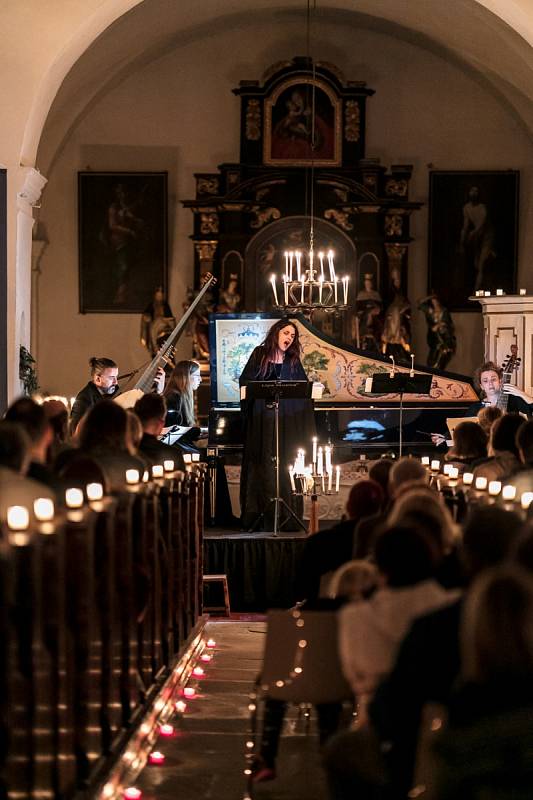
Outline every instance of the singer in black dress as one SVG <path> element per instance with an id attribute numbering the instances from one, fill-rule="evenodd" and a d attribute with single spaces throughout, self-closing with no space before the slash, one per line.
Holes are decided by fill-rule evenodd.
<path id="1" fill-rule="evenodd" d="M 273 506 L 268 503 L 276 495 L 275 458 L 275 410 L 268 401 L 243 399 L 242 404 L 245 419 L 244 448 L 240 489 L 242 528 L 249 529 L 256 521 L 261 513 L 266 512 L 263 529 L 272 530 L 273 520 Z M 240 377 L 240 387 L 246 386 L 250 381 L 279 380 L 308 380 L 300 360 L 301 349 L 297 327 L 286 319 L 281 319 L 271 327 L 263 344 L 254 349 Z M 294 461 L 299 447 L 307 451 L 307 461 L 311 460 L 311 439 L 315 432 L 312 400 L 298 399 L 281 399 L 279 410 L 280 472 L 280 496 L 291 506 L 291 490 L 288 467 Z M 294 529 L 294 522 L 283 525 L 285 530 Z"/>

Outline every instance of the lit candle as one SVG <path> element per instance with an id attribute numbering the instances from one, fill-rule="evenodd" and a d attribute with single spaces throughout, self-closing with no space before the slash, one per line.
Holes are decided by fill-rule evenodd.
<path id="1" fill-rule="evenodd" d="M 451 464 L 445 464 L 442 471 L 444 475 L 449 476 L 452 469 L 453 469 L 453 465 Z"/>
<path id="2" fill-rule="evenodd" d="M 279 305 L 278 298 L 277 294 L 276 281 L 275 275 L 271 275 L 270 281 L 271 283 L 274 299 L 274 305 L 277 306 Z"/>
<path id="3" fill-rule="evenodd" d="M 175 703 L 175 708 L 178 713 L 182 714 L 186 711 L 187 705 L 184 701 L 180 700 Z"/>
<path id="4" fill-rule="evenodd" d="M 457 481 L 459 472 L 458 468 L 452 466 L 449 473 L 449 477 L 451 481 Z"/>
<path id="5" fill-rule="evenodd" d="M 321 276 L 321 278 L 323 282 L 325 278 L 324 267 L 324 254 L 321 250 L 318 254 L 320 263 L 321 273 L 320 278 Z"/>
<path id="6" fill-rule="evenodd" d="M 521 496 L 521 505 L 522 509 L 527 510 L 530 506 L 533 501 L 533 492 L 524 492 Z"/>
<path id="7" fill-rule="evenodd" d="M 99 483 L 96 482 L 87 484 L 86 489 L 86 494 L 89 501 L 100 501 L 103 497 L 103 486 Z"/>
<path id="8" fill-rule="evenodd" d="M 296 492 L 296 488 L 294 478 L 294 471 L 292 467 L 289 467 L 289 474 L 292 492 Z"/>
<path id="9" fill-rule="evenodd" d="M 335 490 L 337 494 L 339 492 L 340 484 L 340 467 L 338 464 L 336 467 L 336 486 Z"/>
<path id="10" fill-rule="evenodd" d="M 11 531 L 24 531 L 28 529 L 29 525 L 29 510 L 24 506 L 15 505 L 7 508 L 7 524 Z"/>
<path id="11" fill-rule="evenodd" d="M 325 467 L 327 472 L 330 472 L 332 468 L 332 449 L 330 446 L 326 446 L 325 449 Z"/>
<path id="12" fill-rule="evenodd" d="M 502 487 L 502 485 L 500 481 L 493 480 L 495 481 L 490 481 L 488 485 L 488 489 L 489 495 L 493 496 L 497 496 L 500 492 Z"/>
<path id="13" fill-rule="evenodd" d="M 328 472 L 328 492 L 331 492 L 332 486 L 332 471 L 331 466 Z"/>
<path id="14" fill-rule="evenodd" d="M 342 278 L 343 284 L 344 304 L 345 305 L 347 305 L 348 301 L 348 284 L 349 278 L 350 277 L 346 276 Z"/>
<path id="15" fill-rule="evenodd" d="M 288 305 L 288 293 L 289 291 L 288 278 L 285 274 L 283 277 L 284 301 L 285 305 Z"/>
<path id="16" fill-rule="evenodd" d="M 333 281 L 335 280 L 335 272 L 333 258 L 333 251 L 329 250 L 327 254 L 329 270 L 330 272 L 330 280 Z"/>
<path id="17" fill-rule="evenodd" d="M 35 518 L 39 521 L 44 522 L 51 521 L 54 516 L 54 502 L 49 498 L 39 498 L 35 500 L 33 505 Z"/>
<path id="18" fill-rule="evenodd" d="M 300 282 L 301 280 L 301 252 L 299 251 L 295 251 L 296 262 L 297 274 L 297 281 Z"/>
<path id="19" fill-rule="evenodd" d="M 126 478 L 126 483 L 131 485 L 139 483 L 140 476 L 138 469 L 128 469 L 125 474 Z"/>
<path id="20" fill-rule="evenodd" d="M 322 476 L 323 472 L 323 448 L 319 446 L 318 450 L 317 467 L 317 474 Z"/>
<path id="21" fill-rule="evenodd" d="M 207 653 L 203 653 L 200 657 L 201 661 L 206 662 L 206 663 L 211 661 L 212 660 L 212 656 L 211 655 Z"/>
<path id="22" fill-rule="evenodd" d="M 431 465 L 430 464 L 430 460 L 429 456 L 422 456 L 421 461 L 422 465 L 427 466 Z"/>
<path id="23" fill-rule="evenodd" d="M 148 469 L 143 472 L 142 482 L 144 483 L 148 483 L 150 477 Z"/>
<path id="24" fill-rule="evenodd" d="M 470 485 L 473 483 L 473 479 L 474 477 L 473 473 L 468 472 L 464 472 L 466 473 L 463 473 L 462 480 L 464 485 Z"/>
<path id="25" fill-rule="evenodd" d="M 338 280 L 336 276 L 334 278 L 334 302 L 337 303 L 338 301 Z"/>
<path id="26" fill-rule="evenodd" d="M 200 666 L 195 666 L 192 672 L 195 677 L 204 677 L 205 675 L 205 670 Z"/>
<path id="27" fill-rule="evenodd" d="M 84 498 L 83 492 L 77 488 L 70 488 L 66 490 L 65 495 L 66 506 L 69 508 L 80 508 L 83 506 Z"/>
<path id="28" fill-rule="evenodd" d="M 320 304 L 322 304 L 323 288 L 323 286 L 324 278 L 322 274 L 319 279 L 318 285 L 319 303 Z"/>
<path id="29" fill-rule="evenodd" d="M 288 279 L 289 273 L 289 260 L 288 251 L 285 251 L 284 255 L 285 259 L 285 274 Z"/>
<path id="30" fill-rule="evenodd" d="M 163 753 L 159 751 L 153 751 L 149 756 L 149 763 L 153 765 L 161 765 L 165 762 L 165 757 Z"/>
<path id="31" fill-rule="evenodd" d="M 183 690 L 183 696 L 187 697 L 188 699 L 192 699 L 196 696 L 196 692 L 194 688 L 192 687 L 185 687 Z"/>
<path id="32" fill-rule="evenodd" d="M 162 478 L 164 474 L 164 469 L 163 465 L 159 464 L 157 465 L 153 465 L 152 468 L 152 477 L 155 478 Z"/>
<path id="33" fill-rule="evenodd" d="M 497 289 L 496 291 L 496 295 L 499 296 L 503 296 L 504 293 L 502 289 Z"/>
<path id="34" fill-rule="evenodd" d="M 289 279 L 292 283 L 293 277 L 293 265 L 294 253 L 293 251 L 289 251 Z"/>
<path id="35" fill-rule="evenodd" d="M 185 464 L 191 464 L 192 460 L 192 455 L 189 453 L 183 453 L 183 459 Z"/>
<path id="36" fill-rule="evenodd" d="M 321 483 L 322 493 L 325 493 L 325 481 L 323 471 L 320 476 L 321 478 Z"/>
<path id="37" fill-rule="evenodd" d="M 440 469 L 440 460 L 432 460 L 431 463 L 431 470 L 434 471 L 439 471 Z"/>
<path id="38" fill-rule="evenodd" d="M 174 732 L 174 726 L 168 723 L 166 723 L 161 725 L 159 729 L 159 733 L 160 735 L 165 737 L 169 737 L 173 736 Z"/>
<path id="39" fill-rule="evenodd" d="M 164 460 L 163 465 L 164 471 L 167 472 L 173 472 L 174 470 L 174 460 L 167 459 L 169 460 Z"/>
<path id="40" fill-rule="evenodd" d="M 303 274 L 301 277 L 301 301 L 302 305 L 304 301 L 304 294 L 305 282 L 305 278 Z"/>
<path id="41" fill-rule="evenodd" d="M 516 486 L 512 485 L 505 485 L 502 490 L 502 498 L 505 500 L 514 501 L 516 497 Z"/>
<path id="42" fill-rule="evenodd" d="M 192 462 L 196 462 L 199 463 L 200 461 L 200 453 L 192 453 Z"/>
<path id="43" fill-rule="evenodd" d="M 484 291 L 484 295 L 485 297 L 489 297 L 491 296 L 491 292 L 489 291 Z"/>
<path id="44" fill-rule="evenodd" d="M 124 798 L 127 800 L 140 800 L 142 796 L 142 791 L 136 787 L 127 787 L 124 791 Z"/>
<path id="45" fill-rule="evenodd" d="M 316 465 L 317 459 L 317 438 L 316 436 L 312 438 L 312 460 L 314 465 Z"/>
<path id="46" fill-rule="evenodd" d="M 216 646 L 216 641 L 214 640 L 215 639 L 209 638 L 206 643 L 206 647 L 209 648 L 215 648 Z"/>
<path id="47" fill-rule="evenodd" d="M 526 289 L 522 288 L 519 291 L 520 296 L 525 296 L 526 294 Z"/>
<path id="48" fill-rule="evenodd" d="M 415 357 L 414 354 L 411 354 L 411 361 L 410 378 L 414 378 L 415 374 L 414 367 L 414 361 Z"/>
<path id="49" fill-rule="evenodd" d="M 488 483 L 488 479 L 484 476 L 480 476 L 475 479 L 475 489 L 479 491 L 485 491 L 487 488 Z"/>

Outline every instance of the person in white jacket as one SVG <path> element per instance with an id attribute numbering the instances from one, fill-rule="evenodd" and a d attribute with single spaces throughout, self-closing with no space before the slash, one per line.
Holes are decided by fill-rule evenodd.
<path id="1" fill-rule="evenodd" d="M 391 669 L 400 643 L 414 619 L 420 615 L 452 602 L 457 596 L 457 592 L 451 592 L 442 588 L 433 577 L 435 570 L 435 559 L 434 550 L 424 531 L 412 527 L 394 526 L 384 530 L 376 541 L 375 560 L 379 575 L 379 587 L 368 601 L 347 604 L 339 611 L 339 649 L 343 673 L 353 689 L 362 718 L 368 701 L 378 683 Z"/>

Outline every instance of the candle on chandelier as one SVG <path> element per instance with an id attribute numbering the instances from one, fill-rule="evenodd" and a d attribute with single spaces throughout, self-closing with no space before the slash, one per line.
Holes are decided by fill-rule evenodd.
<path id="1" fill-rule="evenodd" d="M 336 486 L 335 490 L 337 494 L 339 492 L 340 484 L 340 467 L 338 464 L 336 467 Z"/>
<path id="2" fill-rule="evenodd" d="M 274 299 L 274 305 L 278 306 L 279 305 L 277 292 L 275 275 L 271 275 L 270 281 L 271 283 Z"/>
<path id="3" fill-rule="evenodd" d="M 321 275 L 320 276 L 322 281 L 324 281 L 325 277 L 324 268 L 324 254 L 321 250 L 318 254 L 319 258 L 321 271 Z"/>
<path id="4" fill-rule="evenodd" d="M 335 281 L 335 273 L 333 257 L 334 254 L 332 250 L 328 250 L 327 256 L 328 260 L 328 264 L 330 273 L 330 279 L 331 281 Z"/>
<path id="5" fill-rule="evenodd" d="M 289 251 L 289 279 L 292 283 L 293 277 L 293 265 L 294 253 L 293 251 Z"/>
<path id="6" fill-rule="evenodd" d="M 317 458 L 317 438 L 315 435 L 312 439 L 312 457 L 313 465 L 316 466 Z"/>
<path id="7" fill-rule="evenodd" d="M 301 280 L 301 252 L 299 251 L 295 251 L 296 264 L 297 270 L 297 281 L 300 282 Z"/>
<path id="8" fill-rule="evenodd" d="M 330 467 L 328 471 L 328 492 L 331 492 L 332 486 L 332 468 Z"/>
<path id="9" fill-rule="evenodd" d="M 318 450 L 317 465 L 317 474 L 319 475 L 323 475 L 323 448 L 319 446 Z"/>
<path id="10" fill-rule="evenodd" d="M 289 274 L 289 256 L 288 251 L 285 251 L 284 255 L 285 259 L 285 274 L 288 278 Z"/>
<path id="11" fill-rule="evenodd" d="M 334 302 L 337 303 L 338 301 L 338 280 L 336 276 L 334 276 Z"/>
<path id="12" fill-rule="evenodd" d="M 345 305 L 347 305 L 348 301 L 348 285 L 349 277 L 345 275 L 342 279 L 343 286 L 344 304 Z"/>
<path id="13" fill-rule="evenodd" d="M 286 305 L 288 305 L 288 293 L 289 289 L 288 280 L 288 276 L 284 274 L 283 279 L 284 299 L 285 306 Z"/>
<path id="14" fill-rule="evenodd" d="M 324 278 L 322 274 L 319 279 L 318 285 L 319 289 L 318 293 L 319 295 L 319 304 L 323 304 L 322 303 L 323 288 Z"/>
<path id="15" fill-rule="evenodd" d="M 305 282 L 305 278 L 302 274 L 301 279 L 301 301 L 302 305 L 304 301 L 304 294 Z"/>
<path id="16" fill-rule="evenodd" d="M 325 464 L 326 470 L 327 472 L 331 471 L 332 467 L 332 449 L 330 446 L 326 446 L 325 449 Z"/>

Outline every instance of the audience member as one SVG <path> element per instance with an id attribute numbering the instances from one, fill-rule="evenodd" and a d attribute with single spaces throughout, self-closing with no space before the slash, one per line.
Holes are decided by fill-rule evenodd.
<path id="1" fill-rule="evenodd" d="M 48 486 L 57 493 L 61 492 L 62 488 L 61 484 L 47 465 L 48 450 L 53 440 L 53 430 L 47 418 L 44 408 L 29 397 L 21 397 L 12 403 L 6 412 L 5 417 L 6 421 L 17 423 L 25 430 L 29 437 L 31 444 L 30 448 L 31 458 L 29 466 L 26 472 L 27 476 Z"/>
<path id="2" fill-rule="evenodd" d="M 153 393 L 143 395 L 136 403 L 133 410 L 139 419 L 142 426 L 143 432 L 139 447 L 139 452 L 153 464 L 162 464 L 166 460 L 174 460 L 175 468 L 184 470 L 184 463 L 181 449 L 162 443 L 159 439 L 164 427 L 166 414 L 166 402 L 164 396 Z"/>
<path id="3" fill-rule="evenodd" d="M 451 696 L 448 708 L 448 725 L 436 742 L 436 750 L 440 760 L 436 794 L 440 800 L 455 800 L 459 798 L 489 798 L 493 800 L 530 797 L 533 783 L 533 737 L 531 723 L 533 712 L 533 583 L 531 575 L 516 565 L 509 564 L 492 569 L 477 578 L 466 598 L 461 626 L 461 670 L 462 684 Z"/>
<path id="4" fill-rule="evenodd" d="M 478 423 L 487 436 L 489 438 L 493 423 L 502 416 L 503 412 L 499 407 L 490 405 L 492 406 L 483 406 L 479 411 L 477 415 L 478 419 Z"/>
<path id="5" fill-rule="evenodd" d="M 477 466 L 474 471 L 474 478 L 481 477 L 486 477 L 488 481 L 499 480 L 515 472 L 520 465 L 518 449 L 516 443 L 517 432 L 524 423 L 524 419 L 517 413 L 501 415 L 494 423 L 489 434 L 488 458 Z"/>
<path id="6" fill-rule="evenodd" d="M 374 591 L 377 585 L 378 575 L 376 567 L 368 561 L 360 560 L 351 560 L 344 564 L 335 571 L 329 584 L 327 595 L 332 598 L 342 597 L 348 600 L 358 600 L 367 599 Z"/>
<path id="7" fill-rule="evenodd" d="M 52 429 L 52 440 L 48 448 L 47 461 L 48 466 L 53 467 L 56 457 L 60 452 L 68 447 L 69 435 L 69 414 L 68 409 L 64 402 L 56 398 L 46 398 L 43 402 L 43 408 L 47 419 Z"/>
<path id="8" fill-rule="evenodd" d="M 517 488 L 517 493 L 519 497 L 522 492 L 533 490 L 533 420 L 531 419 L 524 422 L 516 434 L 516 443 L 521 464 L 511 476 L 512 482 Z"/>
<path id="9" fill-rule="evenodd" d="M 382 457 L 371 461 L 368 468 L 368 478 L 378 483 L 384 491 L 384 506 L 386 507 L 390 501 L 390 472 L 395 463 L 391 458 Z"/>
<path id="10" fill-rule="evenodd" d="M 28 477 L 24 477 L 31 460 L 31 442 L 26 432 L 18 423 L 7 421 L 0 421 L 0 519 L 5 520 L 8 506 L 21 505 L 26 507 L 32 512 L 34 500 L 41 497 L 55 499 L 55 495 L 48 486 Z"/>
<path id="11" fill-rule="evenodd" d="M 297 598 L 312 600 L 319 596 L 321 578 L 352 558 L 355 527 L 360 520 L 379 511 L 383 507 L 384 497 L 380 484 L 370 480 L 359 480 L 352 486 L 347 500 L 346 511 L 348 519 L 327 530 L 317 532 L 306 540 L 297 576 Z"/>
<path id="12" fill-rule="evenodd" d="M 353 558 L 358 559 L 364 559 L 372 554 L 376 536 L 381 528 L 385 525 L 389 511 L 397 496 L 401 493 L 403 489 L 412 485 L 417 486 L 426 485 L 428 480 L 427 471 L 418 460 L 410 457 L 400 458 L 395 464 L 393 461 L 389 473 L 389 485 L 388 490 L 389 502 L 378 512 L 362 520 L 356 527 L 354 535 L 354 543 Z"/>
<path id="13" fill-rule="evenodd" d="M 453 446 L 445 457 L 448 462 L 452 462 L 457 466 L 466 470 L 471 470 L 481 460 L 487 457 L 487 435 L 477 422 L 463 421 L 454 429 Z"/>

